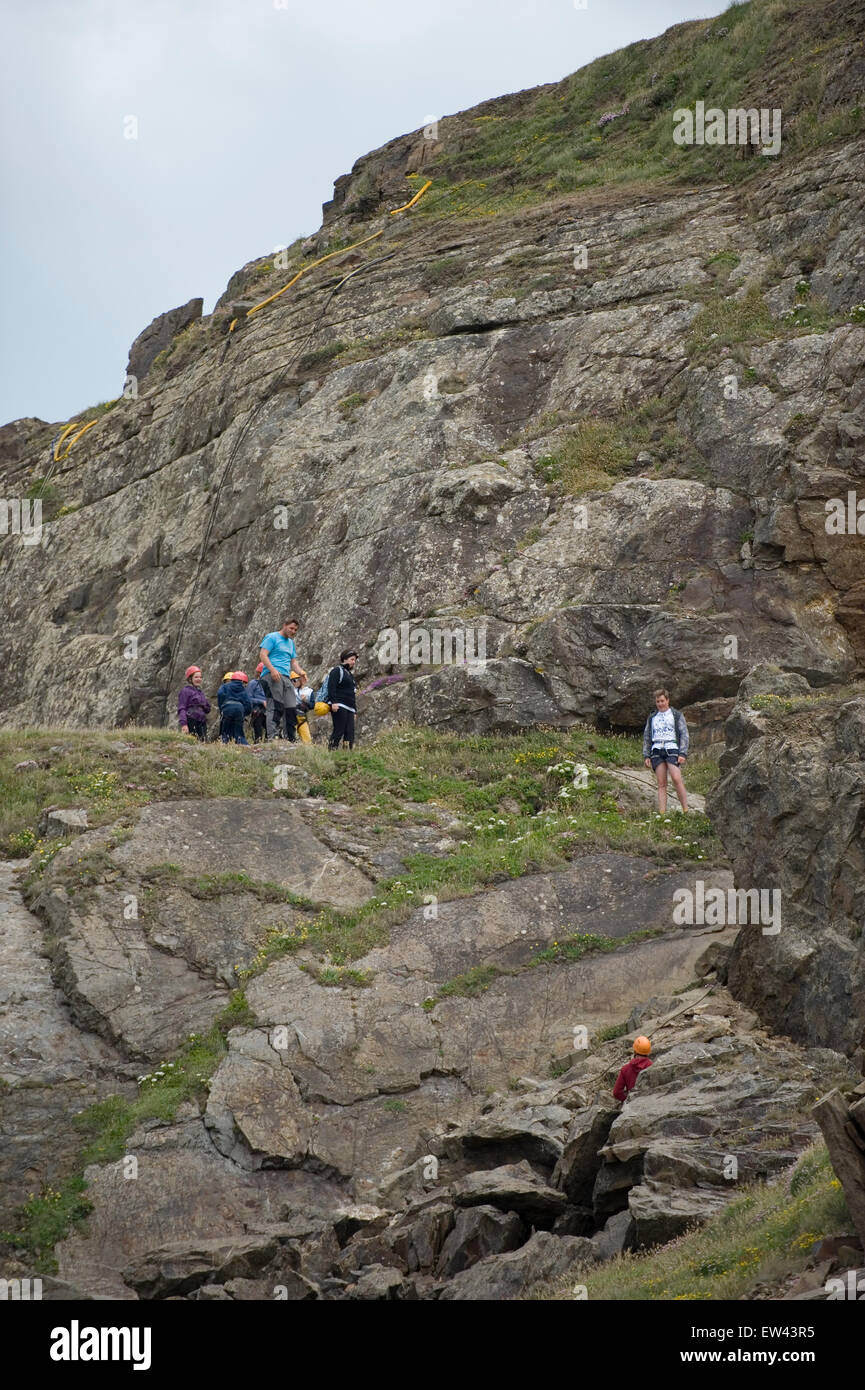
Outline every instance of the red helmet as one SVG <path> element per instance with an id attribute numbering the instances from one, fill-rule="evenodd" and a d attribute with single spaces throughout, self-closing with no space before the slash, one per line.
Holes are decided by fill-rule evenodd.
<path id="1" fill-rule="evenodd" d="M 201 674 L 201 668 L 196 665 L 190 665 L 185 672 L 185 679 L 189 679 L 195 673 Z"/>
<path id="2" fill-rule="evenodd" d="M 259 662 L 256 668 L 256 676 L 260 675 L 264 668 L 264 662 Z"/>
<path id="3" fill-rule="evenodd" d="M 235 671 L 233 674 L 233 678 L 241 681 L 248 684 L 249 677 L 245 672 L 241 671 Z"/>

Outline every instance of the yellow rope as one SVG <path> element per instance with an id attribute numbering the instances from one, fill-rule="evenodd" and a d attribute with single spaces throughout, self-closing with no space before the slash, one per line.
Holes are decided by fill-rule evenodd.
<path id="1" fill-rule="evenodd" d="M 398 213 L 409 209 L 414 206 L 430 187 L 433 180 L 428 180 L 409 202 L 397 209 L 391 210 L 390 215 L 392 216 Z"/>
<path id="2" fill-rule="evenodd" d="M 58 452 L 62 443 L 70 433 L 80 422 L 74 421 L 65 427 L 58 439 L 54 451 L 54 462 L 63 461 L 69 454 L 74 444 L 78 439 L 99 421 L 93 420 L 82 427 L 71 437 L 63 453 Z"/>
<path id="3" fill-rule="evenodd" d="M 246 311 L 246 318 L 250 317 L 256 312 L 278 298 L 296 283 L 307 272 L 336 256 L 344 254 L 373 240 L 383 235 L 381 230 L 349 246 L 341 248 L 326 255 L 305 266 L 284 286 L 278 291 Z M 230 333 L 237 321 L 235 318 L 229 328 Z"/>
<path id="4" fill-rule="evenodd" d="M 383 230 L 379 231 L 357 242 L 329 253 L 301 268 L 293 278 L 279 290 L 250 308 L 245 315 L 247 319 L 264 307 L 277 299 L 295 284 L 306 273 L 336 256 L 345 254 L 374 240 L 383 235 Z M 409 202 L 399 208 L 392 211 L 390 215 L 407 210 L 414 206 L 432 184 L 432 180 L 428 180 Z M 229 326 L 229 335 L 235 330 L 238 319 L 234 318 Z"/>

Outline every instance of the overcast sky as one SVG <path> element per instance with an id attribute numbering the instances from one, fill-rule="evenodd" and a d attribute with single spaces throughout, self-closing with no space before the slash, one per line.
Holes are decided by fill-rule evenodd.
<path id="1" fill-rule="evenodd" d="M 2 0 L 4 68 L 1 91 L 3 330 L 0 363 L 0 423 L 27 415 L 58 422 L 121 391 L 129 344 L 155 315 L 200 294 L 208 313 L 232 273 L 247 261 L 317 229 L 334 180 L 367 151 L 424 123 L 502 94 L 560 79 L 595 58 L 682 21 L 719 14 L 728 0 L 589 0 L 585 9 L 568 0 Z"/>

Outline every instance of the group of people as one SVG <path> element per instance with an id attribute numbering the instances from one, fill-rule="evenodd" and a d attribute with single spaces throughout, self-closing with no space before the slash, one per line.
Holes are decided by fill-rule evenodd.
<path id="1" fill-rule="evenodd" d="M 225 672 L 217 693 L 217 705 L 220 717 L 219 736 L 224 743 L 232 742 L 249 746 L 245 733 L 247 722 L 255 744 L 264 739 L 283 739 L 295 743 L 299 735 L 309 741 L 308 714 L 331 715 L 332 725 L 329 748 L 354 747 L 357 708 L 354 672 L 358 652 L 348 648 L 340 653 L 339 663 L 331 668 L 316 693 L 308 683 L 307 673 L 300 665 L 295 641 L 301 624 L 293 617 L 262 639 L 254 680 L 241 670 Z M 192 664 L 185 672 L 185 683 L 178 696 L 178 722 L 182 732 L 206 741 L 208 734 L 207 720 L 213 706 L 204 692 L 201 667 Z"/>

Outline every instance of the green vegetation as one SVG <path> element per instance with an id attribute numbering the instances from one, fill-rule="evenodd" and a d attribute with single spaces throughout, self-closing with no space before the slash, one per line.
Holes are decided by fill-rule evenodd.
<path id="1" fill-rule="evenodd" d="M 626 1021 L 621 1023 L 607 1026 L 598 1031 L 594 1036 L 593 1041 L 595 1045 L 614 1040 L 626 1035 L 629 1031 L 628 1023 Z"/>
<path id="2" fill-rule="evenodd" d="M 624 946 L 663 935 L 664 931 L 661 927 L 636 931 L 619 938 L 604 936 L 592 933 L 578 933 L 552 942 L 549 947 L 541 950 L 531 961 L 532 966 L 550 963 L 575 961 L 588 954 L 613 952 Z"/>
<path id="3" fill-rule="evenodd" d="M 340 340 L 335 342 L 317 347 L 301 355 L 296 363 L 298 371 L 307 371 L 325 365 L 345 352 L 348 345 Z"/>
<path id="4" fill-rule="evenodd" d="M 554 451 L 536 460 L 536 471 L 545 482 L 556 485 L 566 494 L 577 495 L 588 491 L 607 490 L 623 477 L 650 470 L 652 477 L 673 476 L 691 476 L 702 471 L 704 465 L 694 446 L 677 428 L 674 421 L 676 403 L 672 398 L 654 397 L 613 417 L 590 416 L 576 419 L 565 425 Z M 637 463 L 637 457 L 642 450 L 651 454 L 651 464 Z"/>
<path id="5" fill-rule="evenodd" d="M 865 697 L 865 685 L 861 683 L 829 688 L 824 690 L 816 689 L 800 695 L 785 696 L 772 693 L 759 694 L 752 697 L 749 702 L 751 707 L 766 714 L 771 718 L 791 713 L 806 712 L 827 705 L 839 705 L 852 699 Z"/>
<path id="6" fill-rule="evenodd" d="M 452 842 L 447 852 L 406 854 L 402 872 L 378 883 L 371 899 L 354 910 L 318 909 L 280 884 L 258 882 L 243 873 L 190 875 L 171 863 L 154 866 L 144 874 L 143 912 L 148 912 L 149 892 L 168 882 L 204 901 L 233 893 L 252 893 L 262 903 L 289 903 L 299 910 L 294 926 L 277 923 L 265 930 L 260 947 L 241 980 L 259 972 L 274 959 L 303 949 L 337 971 L 388 939 L 389 929 L 433 897 L 441 902 L 475 893 L 483 886 L 563 864 L 582 854 L 606 848 L 644 855 L 665 866 L 719 862 L 720 848 L 706 817 L 672 811 L 662 819 L 646 804 L 633 804 L 603 769 L 641 765 L 640 739 L 576 727 L 563 734 L 538 729 L 516 736 L 443 734 L 431 729 L 396 727 L 349 753 L 332 754 L 322 744 L 296 745 L 291 756 L 302 773 L 287 791 L 274 791 L 272 767 L 245 752 L 192 740 L 171 731 L 126 730 L 122 734 L 52 732 L 0 733 L 0 828 L 5 853 L 31 856 L 30 878 L 42 873 L 65 841 L 38 839 L 39 813 L 44 804 L 85 806 L 92 825 L 116 823 L 115 842 L 128 832 L 133 810 L 151 801 L 213 796 L 274 797 L 311 794 L 350 805 L 355 822 L 376 833 L 405 822 L 433 825 Z M 68 891 L 89 892 L 113 866 L 107 850 L 74 857 L 59 873 Z M 714 760 L 689 759 L 688 784 L 701 789 L 717 776 Z M 325 977 L 322 983 L 361 984 L 349 976 Z M 574 782 L 578 766 L 589 769 L 585 788 Z M 14 771 L 23 754 L 38 767 Z"/>
<path id="7" fill-rule="evenodd" d="M 92 827 L 121 818 L 126 811 L 156 801 L 215 796 L 274 796 L 272 768 L 238 750 L 237 754 L 220 744 L 204 744 L 171 730 L 131 728 L 123 730 L 98 731 L 58 729 L 0 730 L 0 851 L 13 856 L 30 855 L 37 847 L 37 827 L 43 807 L 84 807 Z M 37 765 L 16 771 L 16 764 L 33 761 Z"/>
<path id="8" fill-rule="evenodd" d="M 463 121 L 459 141 L 448 141 L 415 182 L 432 177 L 433 186 L 411 215 L 430 220 L 444 215 L 483 216 L 525 206 L 555 195 L 645 181 L 736 183 L 765 176 L 769 164 L 784 163 L 794 168 L 803 155 L 861 130 L 864 110 L 856 99 L 822 114 L 823 96 L 844 51 L 857 41 L 855 13 L 830 7 L 817 11 L 794 0 L 754 0 L 733 5 L 719 17 L 677 25 L 665 34 L 602 57 L 553 86 L 486 104 L 485 112 Z M 754 105 L 754 93 L 762 93 L 760 105 L 783 106 L 783 144 L 776 159 L 744 158 L 741 146 L 674 144 L 673 111 L 684 106 L 693 110 L 697 99 L 724 109 Z M 601 117 L 621 113 L 601 124 Z"/>
<path id="9" fill-rule="evenodd" d="M 150 1073 L 138 1078 L 138 1095 L 134 1099 L 114 1094 L 74 1116 L 72 1123 L 81 1136 L 78 1171 L 55 1186 L 46 1184 L 39 1194 L 33 1194 L 17 1213 L 14 1230 L 0 1232 L 0 1240 L 34 1258 L 36 1272 L 51 1273 L 57 1268 L 51 1252 L 55 1244 L 69 1234 L 73 1225 L 87 1217 L 93 1206 L 87 1199 L 83 1171 L 88 1165 L 113 1163 L 125 1155 L 128 1138 L 141 1123 L 154 1119 L 170 1124 L 183 1101 L 206 1101 L 209 1082 L 227 1051 L 225 1036 L 235 1026 L 252 1027 L 257 1021 L 241 990 L 236 991 L 206 1034 L 191 1034 L 174 1058 L 163 1061 Z"/>
<path id="10" fill-rule="evenodd" d="M 589 1300 L 733 1300 L 747 1297 L 758 1282 L 778 1280 L 805 1267 L 809 1252 L 819 1238 L 848 1231 L 850 1219 L 838 1179 L 834 1175 L 823 1141 L 813 1144 L 792 1168 L 775 1183 L 747 1185 L 730 1204 L 701 1227 L 644 1254 L 625 1253 L 598 1267 L 577 1266 L 551 1284 L 536 1288 L 527 1298 L 546 1300 L 572 1300 L 576 1283 L 585 1285 Z"/>
<path id="11" fill-rule="evenodd" d="M 373 392 L 368 392 L 364 393 L 356 392 L 341 400 L 338 404 L 338 408 L 344 419 L 348 421 L 352 419 L 355 412 L 368 402 L 372 398 Z"/>

